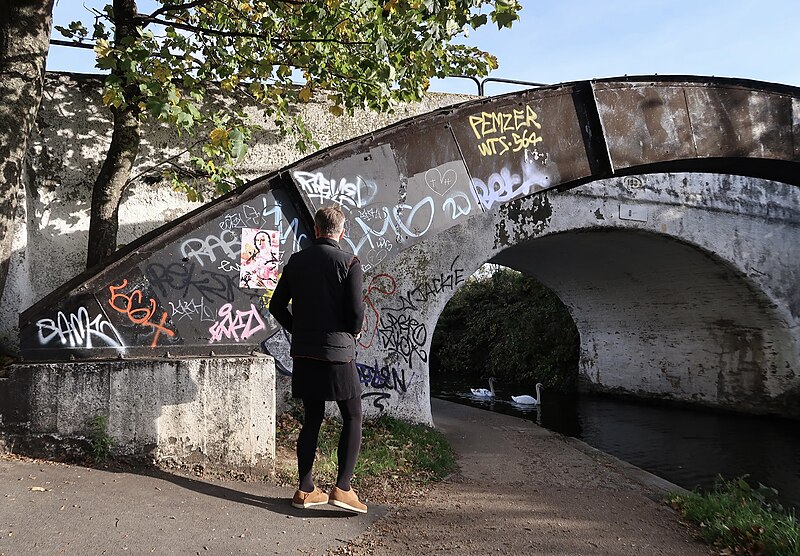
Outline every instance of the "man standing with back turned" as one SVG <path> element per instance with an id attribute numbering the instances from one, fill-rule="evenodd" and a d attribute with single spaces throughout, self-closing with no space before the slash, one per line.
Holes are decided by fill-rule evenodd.
<path id="1" fill-rule="evenodd" d="M 355 362 L 355 339 L 361 330 L 364 318 L 364 305 L 362 297 L 363 270 L 358 258 L 340 249 L 338 242 L 344 237 L 345 216 L 337 206 L 318 209 L 314 218 L 316 240 L 314 244 L 291 256 L 284 268 L 270 302 L 269 311 L 284 328 L 291 332 L 291 355 L 293 359 L 292 397 L 302 399 L 305 417 L 297 442 L 299 486 L 292 500 L 292 507 L 305 508 L 328 503 L 358 513 L 367 513 L 367 506 L 360 502 L 350 483 L 361 446 L 362 426 L 361 388 Z M 312 471 L 320 427 L 324 417 L 326 400 L 337 402 L 343 420 L 338 447 L 338 472 L 336 484 L 329 496 L 313 484 Z"/>

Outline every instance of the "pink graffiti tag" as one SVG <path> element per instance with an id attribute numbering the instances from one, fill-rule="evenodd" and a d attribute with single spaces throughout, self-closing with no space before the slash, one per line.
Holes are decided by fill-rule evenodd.
<path id="1" fill-rule="evenodd" d="M 109 305 L 116 311 L 126 315 L 131 322 L 138 325 L 150 326 L 156 330 L 150 347 L 154 348 L 157 347 L 159 337 L 162 332 L 171 337 L 175 337 L 175 332 L 165 326 L 168 315 L 166 311 L 163 311 L 158 325 L 150 320 L 157 310 L 157 304 L 155 299 L 151 298 L 147 303 L 143 303 L 143 296 L 141 290 L 135 290 L 128 295 L 117 292 L 127 286 L 128 280 L 124 279 L 123 284 L 116 286 L 110 284 L 109 289 L 111 294 Z M 119 299 L 123 300 L 123 305 L 116 305 Z"/>
<path id="2" fill-rule="evenodd" d="M 397 288 L 395 278 L 388 274 L 379 274 L 372 278 L 368 287 L 364 300 L 369 309 L 366 313 L 361 335 L 357 343 L 364 348 L 368 348 L 373 344 L 380 322 L 380 315 L 371 296 L 375 292 L 385 295 L 393 295 Z"/>
<path id="3" fill-rule="evenodd" d="M 224 337 L 231 339 L 237 342 L 245 340 L 257 332 L 266 328 L 265 324 L 258 311 L 251 302 L 249 311 L 244 311 L 236 310 L 235 315 L 233 313 L 233 305 L 229 303 L 222 306 L 218 311 L 218 315 L 221 319 L 213 324 L 209 329 L 211 336 L 209 343 L 219 342 Z"/>

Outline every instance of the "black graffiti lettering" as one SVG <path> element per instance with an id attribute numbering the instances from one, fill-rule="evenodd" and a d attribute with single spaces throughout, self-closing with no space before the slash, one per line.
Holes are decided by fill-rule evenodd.
<path id="1" fill-rule="evenodd" d="M 404 296 L 399 296 L 402 303 L 401 307 L 395 309 L 400 310 L 408 309 L 417 310 L 417 304 L 425 303 L 430 299 L 435 296 L 446 291 L 452 291 L 465 281 L 463 268 L 455 268 L 459 257 L 457 256 L 450 265 L 450 271 L 446 273 L 443 272 L 411 290 Z"/>
<path id="2" fill-rule="evenodd" d="M 416 353 L 422 362 L 427 362 L 428 358 L 427 352 L 422 347 L 427 341 L 427 330 L 425 325 L 412 316 L 404 314 L 398 314 L 387 312 L 381 316 L 381 327 L 378 331 L 384 348 L 391 354 L 396 354 L 403 358 L 411 367 L 413 363 L 413 357 Z"/>
<path id="3" fill-rule="evenodd" d="M 196 266 L 193 262 L 187 267 L 180 263 L 173 263 L 166 266 L 157 263 L 153 263 L 146 268 L 145 275 L 152 286 L 158 289 L 163 296 L 167 296 L 177 290 L 181 292 L 180 298 L 187 298 L 190 290 L 194 290 L 209 301 L 220 301 L 231 303 L 234 299 L 234 284 L 229 276 L 202 269 L 197 277 L 195 273 Z"/>
<path id="4" fill-rule="evenodd" d="M 382 392 L 369 392 L 361 395 L 361 400 L 367 399 L 373 397 L 375 398 L 372 405 L 377 408 L 381 411 L 385 411 L 385 407 L 382 402 L 390 398 L 391 396 L 390 394 Z"/>
<path id="5" fill-rule="evenodd" d="M 408 385 L 404 368 L 399 371 L 396 368 L 385 365 L 380 368 L 376 359 L 373 365 L 356 363 L 360 382 L 366 386 L 380 390 L 392 390 L 399 393 L 406 393 Z"/>

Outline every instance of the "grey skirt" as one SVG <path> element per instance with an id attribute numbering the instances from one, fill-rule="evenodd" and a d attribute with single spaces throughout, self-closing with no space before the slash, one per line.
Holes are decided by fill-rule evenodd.
<path id="1" fill-rule="evenodd" d="M 292 397 L 313 400 L 338 401 L 350 399 L 361 395 L 361 385 L 354 359 L 347 363 L 325 361 L 302 357 L 294 357 L 293 361 L 292 378 Z"/>

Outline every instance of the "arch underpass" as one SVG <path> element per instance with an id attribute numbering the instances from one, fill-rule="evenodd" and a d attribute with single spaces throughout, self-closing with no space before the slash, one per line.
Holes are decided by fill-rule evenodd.
<path id="1" fill-rule="evenodd" d="M 321 205 L 339 204 L 350 214 L 345 246 L 365 262 L 367 317 L 358 357 L 368 407 L 430 422 L 428 352 L 437 317 L 456 288 L 483 263 L 490 260 L 530 273 L 555 290 L 571 309 L 582 338 L 580 370 L 585 381 L 594 388 L 701 402 L 708 405 L 800 416 L 799 278 L 800 212 L 800 89 L 777 85 L 722 79 L 646 77 L 571 83 L 469 102 L 408 120 L 320 152 L 250 184 L 140 239 L 116 255 L 114 260 L 67 283 L 20 316 L 22 354 L 28 360 L 178 357 L 248 355 L 267 337 L 278 352 L 283 339 L 265 309 L 284 260 L 309 241 L 312 212 Z"/>

